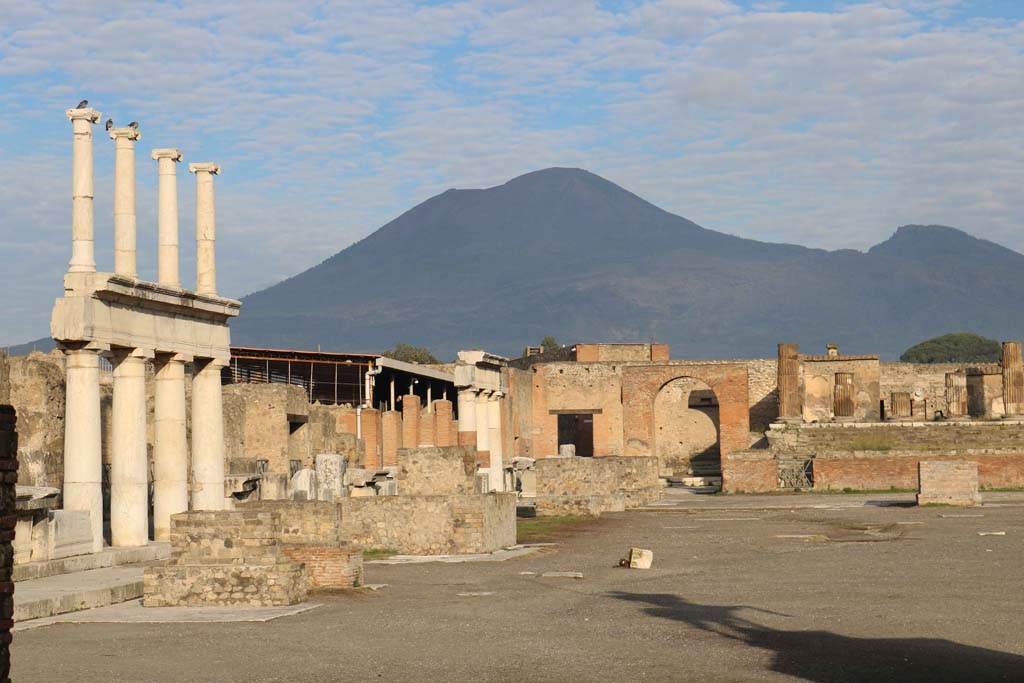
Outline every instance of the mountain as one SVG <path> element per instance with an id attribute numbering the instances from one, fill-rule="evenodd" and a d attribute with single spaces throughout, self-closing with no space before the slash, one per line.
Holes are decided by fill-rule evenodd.
<path id="1" fill-rule="evenodd" d="M 1024 297 L 1012 295 L 1024 281 L 1024 255 L 949 227 L 904 225 L 889 239 L 865 253 L 851 250 L 829 251 L 743 239 L 707 229 L 661 209 L 601 177 L 580 169 L 554 168 L 530 173 L 490 189 L 450 190 L 429 199 L 315 267 L 245 298 L 241 316 L 232 325 L 234 343 L 251 346 L 375 352 L 400 342 L 425 346 L 447 360 L 460 348 L 480 347 L 510 355 L 550 334 L 562 341 L 658 341 L 671 343 L 673 358 L 773 356 L 778 341 L 798 341 L 805 352 L 823 352 L 826 342 L 837 342 L 845 353 L 879 353 L 892 358 L 922 339 L 962 329 L 1000 339 L 1024 338 Z"/>

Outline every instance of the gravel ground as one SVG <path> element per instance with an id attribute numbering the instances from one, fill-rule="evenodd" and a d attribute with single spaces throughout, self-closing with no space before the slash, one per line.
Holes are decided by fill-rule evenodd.
<path id="1" fill-rule="evenodd" d="M 868 506 L 848 509 L 787 509 L 773 496 L 771 509 L 701 509 L 619 513 L 553 530 L 557 546 L 510 561 L 455 564 L 367 565 L 367 582 L 389 584 L 384 590 L 314 596 L 323 606 L 310 612 L 265 623 L 162 625 L 126 624 L 57 625 L 18 633 L 13 644 L 13 678 L 17 681 L 452 681 L 1024 681 L 1024 508 L 1010 506 L 973 509 Z M 631 545 L 654 550 L 652 570 L 629 570 L 615 566 Z M 584 579 L 541 578 L 546 571 L 583 572 Z"/>

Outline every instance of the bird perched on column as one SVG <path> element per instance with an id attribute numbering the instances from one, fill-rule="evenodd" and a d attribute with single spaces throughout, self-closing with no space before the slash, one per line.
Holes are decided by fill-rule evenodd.
<path id="1" fill-rule="evenodd" d="M 112 129 L 114 124 L 112 118 L 108 118 L 105 125 L 105 129 L 108 131 Z"/>
<path id="2" fill-rule="evenodd" d="M 87 107 L 88 105 L 88 100 L 83 99 L 77 106 L 76 108 L 78 109 L 82 109 Z"/>
<path id="3" fill-rule="evenodd" d="M 129 127 L 133 129 L 134 130 L 138 130 L 139 125 L 137 121 L 134 121 L 130 122 Z"/>

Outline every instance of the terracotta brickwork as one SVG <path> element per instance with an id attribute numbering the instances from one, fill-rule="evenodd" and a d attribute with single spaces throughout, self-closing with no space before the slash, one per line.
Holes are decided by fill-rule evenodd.
<path id="1" fill-rule="evenodd" d="M 918 464 L 923 461 L 963 461 L 966 457 L 977 464 L 979 486 L 983 488 L 1013 488 L 1024 487 L 1024 449 L 1016 452 L 975 450 L 971 449 L 961 453 L 946 451 L 831 452 L 826 456 L 820 455 L 814 458 L 814 488 L 840 490 L 847 488 L 856 490 L 915 489 L 918 485 Z"/>
<path id="2" fill-rule="evenodd" d="M 759 492 L 775 490 L 778 486 L 777 467 L 775 456 L 772 452 L 764 450 L 740 452 L 727 455 L 722 457 L 723 485 L 723 490 L 730 493 L 747 492 Z"/>
<path id="3" fill-rule="evenodd" d="M 431 411 L 422 411 L 420 415 L 417 446 L 421 447 L 426 446 L 436 446 L 435 425 L 435 414 Z"/>
<path id="4" fill-rule="evenodd" d="M 304 565 L 309 579 L 310 589 L 346 589 L 361 586 L 363 574 L 363 554 L 361 549 L 350 547 L 334 546 L 294 545 L 283 547 L 283 554 L 292 563 Z"/>
<path id="5" fill-rule="evenodd" d="M 385 411 L 382 415 L 382 466 L 393 466 L 397 464 L 397 450 L 403 447 L 403 425 L 402 414 L 397 411 Z"/>
<path id="6" fill-rule="evenodd" d="M 402 397 L 401 403 L 402 407 L 401 411 L 402 425 L 402 443 L 405 448 L 413 448 L 419 445 L 419 433 L 421 406 L 420 398 L 414 394 L 407 394 Z"/>
<path id="7" fill-rule="evenodd" d="M 434 445 L 441 447 L 447 447 L 457 445 L 457 439 L 456 426 L 453 420 L 453 406 L 452 402 L 445 399 L 439 400 L 433 402 L 434 438 Z"/>

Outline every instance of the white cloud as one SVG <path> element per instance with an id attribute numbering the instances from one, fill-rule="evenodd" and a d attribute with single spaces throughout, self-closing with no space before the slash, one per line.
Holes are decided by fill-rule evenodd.
<path id="1" fill-rule="evenodd" d="M 969 6 L 950 0 L 884 0 L 848 3 L 828 12 L 785 12 L 786 3 L 765 2 L 748 10 L 725 0 L 637 0 L 616 11 L 586 0 L 558 2 L 466 0 L 430 5 L 401 0 L 366 2 L 169 3 L 97 5 L 60 1 L 0 4 L 0 149 L 6 162 L 0 171 L 0 282 L 13 302 L 0 316 L 0 342 L 17 342 L 43 333 L 68 255 L 69 134 L 62 110 L 84 95 L 119 122 L 138 118 L 144 128 L 138 163 L 141 265 L 151 269 L 155 172 L 144 152 L 152 146 L 180 146 L 190 161 L 215 159 L 225 168 L 217 182 L 221 290 L 236 297 L 315 264 L 419 202 L 449 187 L 477 187 L 500 183 L 520 173 L 551 165 L 584 166 L 706 227 L 758 238 L 829 247 L 866 247 L 905 222 L 944 222 L 1024 250 L 1019 228 L 1024 212 L 1015 200 L 1024 179 L 1020 116 L 1024 99 L 1024 24 L 967 14 Z M 98 258 L 109 250 L 111 145 L 96 136 Z M 191 178 L 182 170 L 182 233 L 191 226 Z"/>

